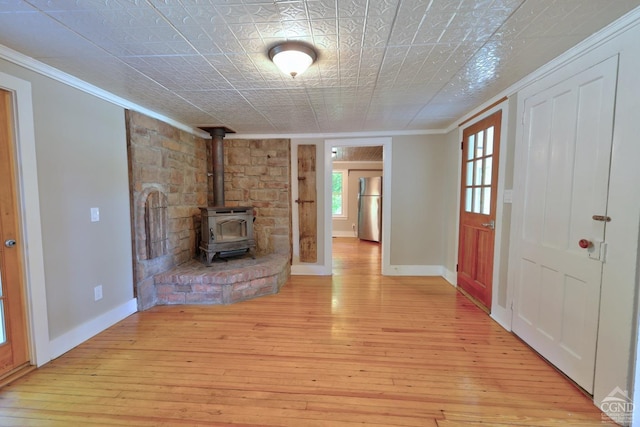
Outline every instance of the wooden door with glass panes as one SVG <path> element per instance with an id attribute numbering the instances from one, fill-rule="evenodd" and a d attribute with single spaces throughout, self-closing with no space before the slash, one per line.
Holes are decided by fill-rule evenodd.
<path id="1" fill-rule="evenodd" d="M 501 110 L 464 129 L 462 145 L 462 171 L 457 278 L 458 287 L 471 297 L 489 312 L 491 308 L 493 264 L 495 234 L 497 177 L 501 122 Z"/>
<path id="2" fill-rule="evenodd" d="M 17 191 L 14 155 L 12 96 L 9 92 L 0 89 L 0 377 L 27 363 L 28 357 L 26 335 L 26 325 L 24 315 L 21 240 L 19 234 L 19 218 L 17 208 Z"/>

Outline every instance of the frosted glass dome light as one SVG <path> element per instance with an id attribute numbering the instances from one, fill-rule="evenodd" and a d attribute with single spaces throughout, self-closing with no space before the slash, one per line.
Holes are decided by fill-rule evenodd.
<path id="1" fill-rule="evenodd" d="M 303 44 L 294 42 L 286 42 L 275 46 L 269 50 L 269 57 L 281 71 L 293 77 L 295 77 L 303 73 L 316 59 L 317 55 L 313 49 Z"/>

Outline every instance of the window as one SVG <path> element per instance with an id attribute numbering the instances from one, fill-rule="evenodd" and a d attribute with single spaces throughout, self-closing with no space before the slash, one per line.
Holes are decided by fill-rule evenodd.
<path id="1" fill-rule="evenodd" d="M 347 209 L 348 201 L 347 197 L 348 179 L 348 174 L 346 170 L 334 170 L 332 173 L 332 216 L 335 218 L 347 218 Z"/>
<path id="2" fill-rule="evenodd" d="M 466 141 L 466 149 L 467 155 L 465 160 L 466 166 L 466 181 L 464 186 L 465 196 L 465 211 L 478 214 L 490 215 L 491 203 L 493 151 L 493 146 L 494 142 L 493 137 L 494 127 L 492 126 L 476 133 L 469 135 Z"/>

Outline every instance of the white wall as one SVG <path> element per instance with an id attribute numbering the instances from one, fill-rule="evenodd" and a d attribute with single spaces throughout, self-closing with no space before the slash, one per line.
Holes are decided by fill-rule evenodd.
<path id="1" fill-rule="evenodd" d="M 444 277 L 452 284 L 457 285 L 456 271 L 457 259 L 459 216 L 458 211 L 459 207 L 460 175 L 459 165 L 461 155 L 459 130 L 457 127 L 445 135 L 445 157 L 443 161 L 444 169 L 442 178 L 443 208 L 443 257 Z"/>
<path id="2" fill-rule="evenodd" d="M 4 60 L 0 60 L 0 71 L 30 83 L 32 89 L 33 119 L 41 220 L 41 238 L 43 250 L 50 357 L 55 357 L 135 310 L 133 292 L 127 156 L 124 109 Z M 90 207 L 100 208 L 100 222 L 90 222 Z M 103 300 L 94 301 L 94 286 L 103 285 Z"/>
<path id="3" fill-rule="evenodd" d="M 391 226 L 390 262 L 392 269 L 399 273 L 410 272 L 427 274 L 441 274 L 441 267 L 444 262 L 443 250 L 444 242 L 443 223 L 444 215 L 442 179 L 448 174 L 445 168 L 446 140 L 445 135 L 422 135 L 393 137 L 393 177 L 392 188 L 393 202 L 391 206 L 392 221 Z"/>

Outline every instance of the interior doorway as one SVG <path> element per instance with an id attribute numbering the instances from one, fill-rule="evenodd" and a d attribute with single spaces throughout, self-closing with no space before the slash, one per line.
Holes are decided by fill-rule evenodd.
<path id="1" fill-rule="evenodd" d="M 354 243 L 358 241 L 358 201 L 359 181 L 361 177 L 385 177 L 382 182 L 380 242 L 365 242 L 376 247 L 380 253 L 378 271 L 384 274 L 384 266 L 388 264 L 388 239 L 390 216 L 390 205 L 384 195 L 390 195 L 391 181 L 390 173 L 391 165 L 391 151 L 390 146 L 391 138 L 364 138 L 340 140 L 325 140 L 325 226 L 325 265 L 327 269 L 327 274 L 333 274 L 333 265 L 339 261 L 334 259 L 333 238 L 351 239 Z M 340 195 L 334 198 L 334 177 L 342 182 Z"/>
<path id="2" fill-rule="evenodd" d="M 332 256 L 333 274 L 343 274 L 350 268 L 358 269 L 351 256 L 346 256 L 344 250 L 336 250 L 336 239 L 340 240 L 340 247 L 346 246 L 350 248 L 350 254 L 359 254 L 364 251 L 368 253 L 377 253 L 377 257 L 365 257 L 369 259 L 377 259 L 377 265 L 367 265 L 380 272 L 380 260 L 382 201 L 383 147 L 379 146 L 346 146 L 332 147 L 331 151 L 332 167 L 332 197 L 331 201 L 332 215 Z M 379 185 L 374 192 L 381 195 L 373 196 L 361 196 L 362 182 L 374 182 Z M 373 202 L 367 205 L 371 209 L 364 220 L 362 202 L 369 199 Z M 367 228 L 365 233 L 364 227 L 365 221 Z"/>

